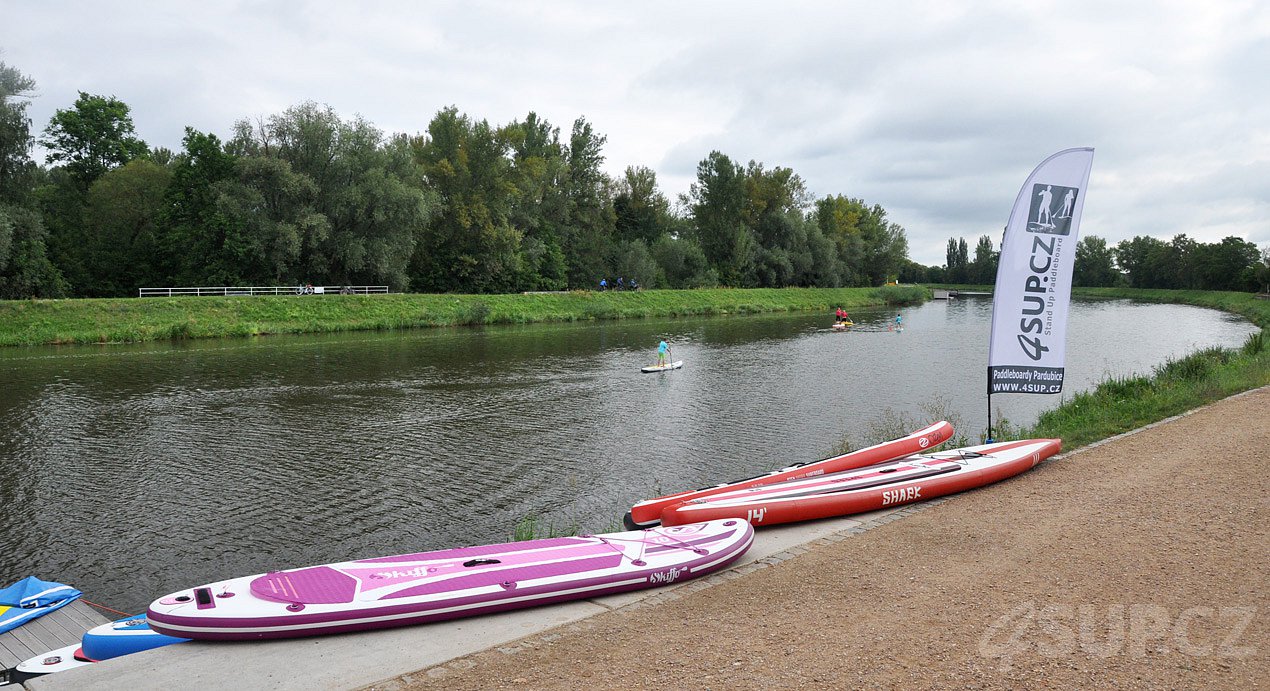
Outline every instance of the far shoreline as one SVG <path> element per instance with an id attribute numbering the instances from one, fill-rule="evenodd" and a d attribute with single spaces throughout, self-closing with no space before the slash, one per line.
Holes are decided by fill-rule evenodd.
<path id="1" fill-rule="evenodd" d="M 0 346 L 24 346 L 125 343 L 288 334 L 388 330 L 469 325 L 591 321 L 637 318 L 822 311 L 831 316 L 833 310 L 920 304 L 932 296 L 927 287 L 907 285 L 866 288 L 711 289 L 501 294 L 434 294 L 201 296 L 0 301 Z"/>

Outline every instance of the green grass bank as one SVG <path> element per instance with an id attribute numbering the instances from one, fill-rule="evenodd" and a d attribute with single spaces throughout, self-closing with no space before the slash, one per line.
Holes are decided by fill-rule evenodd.
<path id="1" fill-rule="evenodd" d="M 1027 429 L 1013 429 L 1006 423 L 997 438 L 1059 437 L 1067 449 L 1077 448 L 1202 406 L 1243 391 L 1270 385 L 1270 299 L 1258 298 L 1250 293 L 1196 291 L 1083 288 L 1073 292 L 1083 297 L 1126 298 L 1142 301 L 1192 305 L 1216 309 L 1244 316 L 1262 329 L 1238 348 L 1207 348 L 1158 365 L 1150 375 L 1107 379 L 1092 391 L 1065 398 L 1060 406 L 1041 415 L 1035 425 Z"/>
<path id="2" fill-rule="evenodd" d="M 930 297 L 930 291 L 917 285 L 876 288 L 711 289 L 487 295 L 408 294 L 71 299 L 67 300 L 0 301 L 0 346 L 139 342 L 160 340 L 373 330 L 386 330 L 460 325 L 501 324 L 804 311 L 830 311 L 839 305 L 847 309 L 918 303 Z"/>
<path id="3" fill-rule="evenodd" d="M 1151 302 L 1195 305 L 1241 315 L 1262 329 L 1236 348 L 1207 348 L 1158 365 L 1149 375 L 1108 379 L 1088 393 L 1053 397 L 1055 408 L 1042 414 L 1032 427 L 1020 427 L 1003 418 L 994 398 L 993 437 L 998 441 L 1032 438 L 1062 438 L 1065 449 L 1073 449 L 1165 419 L 1244 391 L 1270 385 L 1270 299 L 1260 299 L 1250 293 L 1193 291 L 1077 288 L 1073 295 L 1089 298 L 1126 299 Z M 920 415 L 884 409 L 877 419 L 867 422 L 856 438 L 844 438 L 827 455 L 836 454 L 888 440 L 941 419 L 951 421 L 956 429 L 955 437 L 944 446 L 951 448 L 982 443 L 986 436 L 986 421 L 982 415 L 969 419 L 950 408 L 948 401 L 937 397 L 921 406 Z M 939 286 L 953 289 L 990 291 L 992 286 Z M 1000 397 L 1007 399 L 1024 394 L 1005 394 Z"/>

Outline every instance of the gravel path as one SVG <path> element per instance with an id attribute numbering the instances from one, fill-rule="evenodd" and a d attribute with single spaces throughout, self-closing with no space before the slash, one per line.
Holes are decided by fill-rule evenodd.
<path id="1" fill-rule="evenodd" d="M 620 609 L 519 642 L 376 685 L 378 689 L 427 689 L 832 688 L 1256 688 L 1270 678 L 1269 499 L 1266 472 L 1270 467 L 1270 391 L 1268 386 L 1136 433 L 1058 457 L 1012 480 L 951 498 L 904 518 L 710 588 L 688 591 L 678 599 Z"/>

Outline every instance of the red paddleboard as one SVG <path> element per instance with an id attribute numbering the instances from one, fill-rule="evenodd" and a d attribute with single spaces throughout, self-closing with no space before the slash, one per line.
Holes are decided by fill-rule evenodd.
<path id="1" fill-rule="evenodd" d="M 866 448 L 818 461 L 797 464 L 757 476 L 704 488 L 642 501 L 634 505 L 624 518 L 625 526 L 631 530 L 655 526 L 660 522 L 663 509 L 672 505 L 735 490 L 833 473 L 871 465 L 934 449 L 952 436 L 953 426 L 945 421 L 940 421 L 909 435 Z"/>
<path id="2" fill-rule="evenodd" d="M 694 499 L 665 508 L 661 515 L 661 524 L 670 526 L 698 521 L 725 518 L 744 519 L 755 525 L 769 525 L 847 515 L 891 507 L 980 487 L 1022 473 L 1061 450 L 1061 439 L 1032 439 L 981 445 L 936 453 L 918 455 L 841 473 L 727 492 Z"/>

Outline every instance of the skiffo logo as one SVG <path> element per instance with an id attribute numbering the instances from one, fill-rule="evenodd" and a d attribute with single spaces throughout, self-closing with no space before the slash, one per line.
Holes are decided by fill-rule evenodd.
<path id="1" fill-rule="evenodd" d="M 665 571 L 653 573 L 649 575 L 648 580 L 649 584 L 668 584 L 675 581 L 689 571 L 688 567 L 672 567 Z"/>
<path id="2" fill-rule="evenodd" d="M 1072 217 L 1079 191 L 1077 188 L 1046 184 L 1034 184 L 1027 227 L 1028 232 L 1043 233 L 1066 236 L 1070 234 Z"/>

